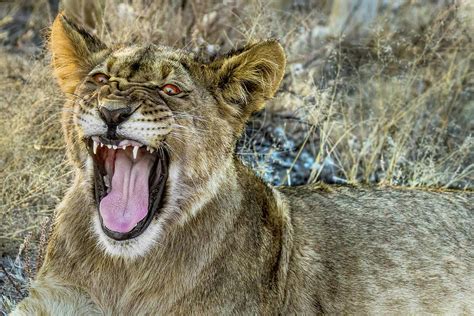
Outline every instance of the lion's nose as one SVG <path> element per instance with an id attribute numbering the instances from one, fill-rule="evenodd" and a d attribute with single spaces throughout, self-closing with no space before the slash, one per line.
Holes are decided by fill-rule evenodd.
<path id="1" fill-rule="evenodd" d="M 125 121 L 132 113 L 131 114 L 131 109 L 128 107 L 123 107 L 115 109 L 109 109 L 105 106 L 101 106 L 99 109 L 100 114 L 105 123 L 109 126 L 116 126 Z"/>

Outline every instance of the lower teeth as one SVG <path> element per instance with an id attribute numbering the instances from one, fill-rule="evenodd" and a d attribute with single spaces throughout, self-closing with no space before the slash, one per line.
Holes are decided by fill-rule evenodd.
<path id="1" fill-rule="evenodd" d="M 107 193 L 110 193 L 111 189 L 111 187 L 110 180 L 108 176 L 103 176 L 104 183 L 107 188 Z"/>

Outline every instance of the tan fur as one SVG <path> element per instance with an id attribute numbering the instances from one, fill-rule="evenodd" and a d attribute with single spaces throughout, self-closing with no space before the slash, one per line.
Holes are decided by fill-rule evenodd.
<path id="1" fill-rule="evenodd" d="M 55 47 L 52 51 L 54 74 L 58 79 L 62 90 L 66 93 L 73 93 L 77 85 L 82 79 L 86 73 L 84 72 L 87 67 L 94 64 L 95 60 L 91 51 L 100 48 L 106 48 L 99 42 L 89 41 L 78 33 L 72 32 L 73 24 L 63 22 L 65 17 L 61 15 L 54 21 L 52 26 L 51 39 L 51 43 L 55 43 Z"/>
<path id="2" fill-rule="evenodd" d="M 126 315 L 177 314 L 356 314 L 405 313 L 474 314 L 473 192 L 438 192 L 392 188 L 377 188 L 311 185 L 292 188 L 271 188 L 233 156 L 234 146 L 249 116 L 263 107 L 263 102 L 275 93 L 284 73 L 285 59 L 281 46 L 275 40 L 254 44 L 208 63 L 202 63 L 187 52 L 153 45 L 108 49 L 59 15 L 52 28 L 51 45 L 56 76 L 63 91 L 76 94 L 66 103 L 63 119 L 69 157 L 76 168 L 75 181 L 57 210 L 55 229 L 49 243 L 46 258 L 28 297 L 18 305 L 15 315 L 86 314 Z M 143 234 L 131 240 L 116 242 L 104 235 L 97 223 L 97 208 L 92 193 L 90 158 L 81 139 L 104 131 L 98 112 L 99 106 L 130 106 L 127 100 L 140 100 L 133 105 L 136 111 L 122 126 L 122 130 L 144 143 L 168 148 L 170 155 L 170 173 L 165 204 L 158 215 Z M 153 89 L 170 81 L 177 82 L 188 90 L 186 98 L 166 97 Z M 110 75 L 111 86 L 96 87 L 88 80 L 96 71 Z"/>

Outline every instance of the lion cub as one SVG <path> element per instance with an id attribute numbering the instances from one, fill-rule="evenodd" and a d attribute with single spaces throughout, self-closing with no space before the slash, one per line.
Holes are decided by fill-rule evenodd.
<path id="1" fill-rule="evenodd" d="M 48 246 L 46 258 L 28 297 L 18 305 L 14 315 L 41 315 L 270 314 L 317 314 L 437 313 L 474 314 L 474 227 L 473 194 L 469 192 L 435 192 L 404 189 L 360 188 L 345 186 L 323 187 L 315 185 L 276 189 L 264 183 L 234 156 L 234 147 L 249 117 L 274 95 L 284 74 L 285 54 L 278 42 L 271 40 L 251 45 L 204 64 L 186 51 L 155 45 L 141 45 L 108 47 L 60 14 L 52 26 L 51 39 L 52 65 L 60 86 L 67 98 L 62 117 L 70 164 L 75 168 L 75 181 L 57 210 L 55 227 Z"/>

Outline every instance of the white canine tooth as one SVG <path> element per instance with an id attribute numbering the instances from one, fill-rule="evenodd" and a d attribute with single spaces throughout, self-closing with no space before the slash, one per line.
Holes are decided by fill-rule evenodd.
<path id="1" fill-rule="evenodd" d="M 100 147 L 103 147 L 105 145 L 102 143 L 100 143 Z"/>
<path id="2" fill-rule="evenodd" d="M 124 146 L 123 144 L 122 149 L 125 150 L 127 146 L 125 144 Z"/>
<path id="3" fill-rule="evenodd" d="M 108 149 L 111 149 L 112 147 L 112 145 L 108 144 L 106 145 Z"/>
<path id="4" fill-rule="evenodd" d="M 115 145 L 112 146 L 115 151 L 118 147 Z"/>
<path id="5" fill-rule="evenodd" d="M 135 160 L 137 157 L 139 147 L 138 146 L 134 146 L 133 149 L 133 159 Z"/>
<path id="6" fill-rule="evenodd" d="M 93 153 L 96 154 L 97 152 L 98 143 L 94 140 L 93 141 Z"/>

